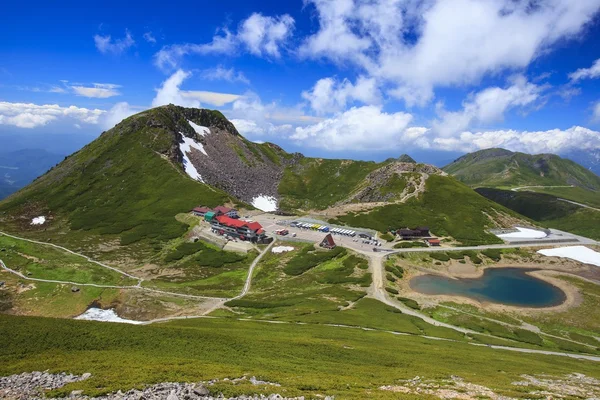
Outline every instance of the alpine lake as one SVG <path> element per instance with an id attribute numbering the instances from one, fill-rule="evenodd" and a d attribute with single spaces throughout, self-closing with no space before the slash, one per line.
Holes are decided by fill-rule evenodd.
<path id="1" fill-rule="evenodd" d="M 482 276 L 477 278 L 462 278 L 456 279 L 435 275 L 424 275 L 415 277 L 410 281 L 410 285 L 413 290 L 420 293 L 430 295 L 439 295 L 460 296 L 470 298 L 482 302 L 502 304 L 512 306 L 532 308 L 540 308 L 556 306 L 562 304 L 566 299 L 565 293 L 559 288 L 545 281 L 527 274 L 535 269 L 511 268 L 490 268 L 485 270 Z"/>

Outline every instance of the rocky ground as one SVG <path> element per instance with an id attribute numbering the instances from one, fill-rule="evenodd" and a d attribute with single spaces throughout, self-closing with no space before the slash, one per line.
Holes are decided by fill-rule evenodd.
<path id="1" fill-rule="evenodd" d="M 443 399 L 477 400 L 483 398 L 488 398 L 494 400 L 517 400 L 516 398 L 500 395 L 487 387 L 467 382 L 460 377 L 454 376 L 445 380 L 428 380 L 417 376 L 413 379 L 400 381 L 395 385 L 388 385 L 380 387 L 381 390 L 420 396 L 425 395 L 433 396 Z M 521 375 L 522 381 L 512 382 L 513 385 L 531 389 L 527 394 L 528 398 L 559 399 L 565 399 L 574 398 L 591 400 L 600 398 L 600 380 L 576 373 L 562 377 Z"/>
<path id="2" fill-rule="evenodd" d="M 210 386 L 219 381 L 218 380 L 206 382 L 192 383 L 161 383 L 150 386 L 142 390 L 133 389 L 126 392 L 121 391 L 98 397 L 90 397 L 83 395 L 82 391 L 72 391 L 70 396 L 57 399 L 84 400 L 181 400 L 211 400 L 226 399 L 221 394 L 211 393 Z M 39 400 L 46 399 L 45 393 L 50 390 L 57 389 L 71 383 L 82 381 L 90 378 L 91 374 L 87 373 L 80 376 L 65 373 L 57 374 L 52 374 L 45 372 L 32 372 L 0 378 L 0 399 L 21 400 Z M 227 398 L 231 400 L 304 400 L 304 397 L 292 398 L 286 398 L 277 394 L 267 395 L 252 395 Z M 260 381 L 253 377 L 244 377 L 231 380 L 233 383 L 246 382 L 256 385 L 280 386 L 275 383 Z M 325 397 L 324 400 L 333 400 L 333 397 Z"/>

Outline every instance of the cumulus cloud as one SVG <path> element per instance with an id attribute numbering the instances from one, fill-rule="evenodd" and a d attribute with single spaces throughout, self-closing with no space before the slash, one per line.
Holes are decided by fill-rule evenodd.
<path id="1" fill-rule="evenodd" d="M 192 73 L 181 70 L 177 70 L 176 72 L 163 82 L 161 87 L 157 91 L 156 95 L 152 102 L 152 106 L 155 107 L 170 104 L 175 104 L 180 106 L 200 108 L 200 103 L 197 99 L 191 98 L 186 98 L 182 93 L 180 87 L 184 80 L 191 76 Z"/>
<path id="2" fill-rule="evenodd" d="M 173 104 L 186 107 L 200 108 L 202 103 L 205 103 L 216 106 L 222 106 L 232 102 L 240 98 L 240 95 L 206 91 L 190 91 L 182 90 L 181 86 L 185 80 L 191 76 L 191 72 L 178 70 L 163 82 L 152 102 L 152 106 L 155 107 L 169 104 Z"/>
<path id="3" fill-rule="evenodd" d="M 20 103 L 0 102 L 0 125 L 10 125 L 22 128 L 34 128 L 42 126 L 54 121 L 64 118 L 76 120 L 83 123 L 92 124 L 98 124 L 100 117 L 106 112 L 102 110 L 82 108 L 74 106 L 64 107 L 54 104 L 40 105 L 29 103 Z"/>
<path id="4" fill-rule="evenodd" d="M 594 79 L 600 77 L 600 58 L 589 68 L 582 68 L 568 75 L 572 82 L 578 81 L 584 79 Z"/>
<path id="5" fill-rule="evenodd" d="M 265 16 L 259 13 L 253 13 L 249 18 L 242 22 L 237 35 L 238 40 L 244 44 L 250 53 L 259 56 L 265 55 L 276 58 L 280 58 L 280 48 L 291 33 L 294 27 L 294 20 L 290 15 L 286 14 L 277 17 Z"/>
<path id="6" fill-rule="evenodd" d="M 355 107 L 315 124 L 304 127 L 297 127 L 290 137 L 291 139 L 307 146 L 323 148 L 333 151 L 354 150 L 384 150 L 399 146 L 404 143 L 420 143 L 426 128 L 408 128 L 413 116 L 404 112 L 386 113 L 376 106 L 364 106 L 362 107 Z"/>
<path id="7" fill-rule="evenodd" d="M 600 0 L 577 1 L 567 0 L 549 0 L 542 2 L 503 0 L 487 1 L 471 0 L 308 0 L 316 9 L 319 20 L 319 30 L 305 40 L 299 53 L 306 57 L 329 59 L 340 64 L 351 62 L 361 68 L 370 76 L 387 81 L 396 87 L 388 93 L 404 100 L 409 105 L 423 105 L 433 98 L 435 88 L 476 83 L 484 76 L 502 71 L 524 68 L 558 41 L 578 34 L 586 24 L 590 22 L 600 7 Z"/>
<path id="8" fill-rule="evenodd" d="M 94 35 L 94 40 L 96 48 L 103 54 L 112 54 L 117 55 L 121 54 L 127 50 L 135 44 L 135 42 L 130 32 L 126 30 L 124 38 L 118 39 L 112 39 L 111 35 L 102 36 L 104 35 Z"/>
<path id="9" fill-rule="evenodd" d="M 93 86 L 74 85 L 70 87 L 76 95 L 85 97 L 96 98 L 108 98 L 120 95 L 120 93 L 117 89 L 121 87 L 120 85 L 103 83 L 94 83 Z"/>
<path id="10" fill-rule="evenodd" d="M 230 82 L 240 82 L 246 84 L 250 84 L 250 82 L 246 76 L 243 73 L 232 68 L 227 69 L 220 65 L 215 68 L 204 70 L 201 75 L 204 79 L 213 81 L 216 80 L 222 80 Z"/>
<path id="11" fill-rule="evenodd" d="M 511 86 L 505 88 L 495 87 L 487 88 L 471 96 L 471 98 L 463 103 L 463 108 L 461 111 L 451 112 L 445 110 L 441 107 L 438 111 L 440 118 L 433 122 L 433 130 L 442 136 L 447 137 L 467 129 L 473 125 L 484 125 L 502 120 L 506 111 L 512 108 L 531 105 L 540 99 L 541 92 L 545 89 L 545 86 L 539 86 L 529 82 L 522 76 L 513 77 Z"/>
<path id="12" fill-rule="evenodd" d="M 263 15 L 259 13 L 253 13 L 250 17 L 240 23 L 236 32 L 232 32 L 226 28 L 220 29 L 210 42 L 201 44 L 188 43 L 165 46 L 154 55 L 155 63 L 160 69 L 173 69 L 178 67 L 183 57 L 192 54 L 200 55 L 215 54 L 233 55 L 242 48 L 255 55 L 273 58 L 280 58 L 281 49 L 290 37 L 294 27 L 294 19 L 287 14 L 273 17 Z"/>
<path id="13" fill-rule="evenodd" d="M 556 129 L 544 131 L 527 131 L 505 130 L 478 132 L 464 132 L 454 138 L 444 138 L 440 137 L 433 139 L 432 146 L 438 149 L 445 150 L 472 151 L 495 147 L 500 147 L 515 151 L 519 151 L 533 154 L 542 153 L 559 153 L 571 150 L 586 150 L 600 148 L 600 133 L 583 127 L 575 126 L 565 130 Z"/>
<path id="14" fill-rule="evenodd" d="M 340 111 L 346 109 L 348 103 L 356 101 L 366 104 L 379 104 L 381 101 L 381 95 L 374 78 L 366 78 L 361 76 L 357 79 L 355 85 L 345 78 L 341 83 L 332 78 L 326 78 L 318 80 L 310 91 L 306 91 L 302 93 L 302 97 L 308 101 L 312 109 L 319 115 Z"/>
<path id="15" fill-rule="evenodd" d="M 113 127 L 124 119 L 142 110 L 138 107 L 133 107 L 126 102 L 120 102 L 116 104 L 102 116 L 101 120 L 101 124 L 104 129 L 109 129 Z"/>

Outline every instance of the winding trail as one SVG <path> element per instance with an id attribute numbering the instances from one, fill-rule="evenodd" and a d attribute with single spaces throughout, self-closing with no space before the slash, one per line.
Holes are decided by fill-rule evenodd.
<path id="1" fill-rule="evenodd" d="M 219 318 L 208 316 L 213 311 L 222 307 L 227 301 L 243 298 L 250 291 L 253 272 L 260 261 L 270 250 L 277 241 L 273 240 L 253 261 L 249 268 L 245 283 L 240 294 L 232 298 L 224 298 L 194 295 L 171 292 L 141 286 L 143 279 L 132 275 L 118 269 L 94 260 L 89 257 L 55 244 L 23 238 L 0 231 L 0 235 L 5 235 L 12 238 L 37 244 L 51 246 L 83 258 L 92 263 L 111 270 L 138 281 L 137 285 L 131 286 L 105 285 L 35 278 L 29 277 L 6 266 L 4 262 L 0 259 L 0 267 L 6 271 L 15 275 L 25 280 L 41 282 L 112 289 L 141 290 L 171 296 L 202 300 L 214 303 L 204 311 L 200 315 L 192 316 L 165 317 L 143 322 L 142 325 L 178 320 L 202 318 Z M 386 256 L 397 253 L 406 252 L 425 252 L 448 251 L 448 248 L 410 248 L 376 253 L 372 253 L 365 251 L 358 251 L 368 257 L 373 281 L 368 291 L 368 296 L 397 309 L 408 315 L 419 318 L 429 324 L 454 330 L 464 334 L 477 334 L 492 337 L 496 337 L 438 321 L 389 297 L 385 289 L 385 272 L 383 262 Z M 600 357 L 596 356 L 530 349 L 518 348 L 507 346 L 489 345 L 474 343 L 467 343 L 471 345 L 480 346 L 503 350 L 535 354 L 554 355 L 600 362 Z M 441 338 L 424 335 L 413 335 L 408 333 L 382 330 L 358 326 L 352 326 L 337 324 L 321 324 L 333 327 L 361 329 L 368 331 L 378 331 L 391 333 L 397 335 L 409 335 L 416 336 L 431 340 L 443 340 L 464 343 L 450 339 Z M 489 248 L 504 248 L 525 247 L 521 245 L 507 245 L 497 245 L 462 247 L 451 248 L 454 250 L 479 250 Z M 274 323 L 292 323 L 294 322 L 263 320 L 255 320 L 240 318 L 239 321 L 244 321 Z M 295 323 L 301 325 L 306 325 L 306 323 Z M 544 245 L 540 243 L 536 246 Z"/>
<path id="2" fill-rule="evenodd" d="M 73 251 L 61 246 L 52 243 L 36 241 L 36 240 L 29 239 L 16 236 L 0 231 L 0 235 L 3 235 L 15 239 L 37 244 L 49 246 L 62 250 L 74 255 L 81 257 L 85 259 L 89 262 L 96 264 L 104 268 L 106 268 L 123 275 L 138 281 L 137 286 L 141 286 L 143 279 L 132 275 L 125 272 L 114 267 L 109 266 L 100 262 L 94 260 L 89 257 L 79 253 Z"/>
<path id="3" fill-rule="evenodd" d="M 576 187 L 573 185 L 564 185 L 560 186 L 526 186 L 513 188 L 509 189 L 516 192 L 523 189 L 536 188 L 571 188 Z"/>
<path id="4" fill-rule="evenodd" d="M 273 240 L 254 260 L 250 266 L 248 272 L 246 280 L 243 289 L 239 295 L 230 300 L 236 300 L 241 298 L 245 296 L 249 292 L 251 285 L 253 271 L 265 254 L 267 254 L 274 244 L 275 244 L 276 240 Z"/>
<path id="5" fill-rule="evenodd" d="M 600 209 L 594 207 L 581 203 L 565 199 L 561 198 L 558 198 L 559 201 L 561 201 L 569 203 L 585 208 L 593 210 L 598 211 L 600 212 Z"/>

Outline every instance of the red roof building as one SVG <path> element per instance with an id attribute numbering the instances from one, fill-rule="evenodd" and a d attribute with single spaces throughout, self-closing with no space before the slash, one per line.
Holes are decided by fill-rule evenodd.
<path id="1" fill-rule="evenodd" d="M 218 206 L 213 209 L 213 210 L 216 214 L 217 215 L 225 215 L 232 218 L 236 218 L 238 217 L 237 210 L 235 209 L 223 206 Z"/>
<path id="2" fill-rule="evenodd" d="M 192 210 L 192 211 L 195 215 L 202 216 L 203 216 L 208 212 L 212 210 L 207 207 L 201 206 L 203 207 L 197 207 Z"/>

